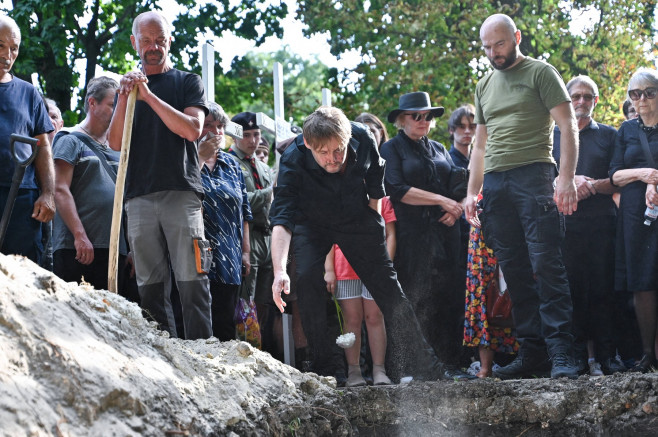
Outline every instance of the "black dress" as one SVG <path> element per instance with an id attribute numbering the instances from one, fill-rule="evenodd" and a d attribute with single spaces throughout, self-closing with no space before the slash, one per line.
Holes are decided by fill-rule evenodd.
<path id="1" fill-rule="evenodd" d="M 402 203 L 401 200 L 411 187 L 447 196 L 447 183 L 453 161 L 443 145 L 424 137 L 418 142 L 411 139 L 401 130 L 394 138 L 382 145 L 381 154 L 386 161 L 385 184 L 396 214 L 397 238 L 397 249 L 394 262 L 400 284 L 412 304 L 424 335 L 439 357 L 448 364 L 457 364 L 460 356 L 463 330 L 465 279 L 459 267 L 460 241 L 459 220 L 451 228 L 438 222 L 445 212 L 440 206 L 416 206 Z"/>
<path id="2" fill-rule="evenodd" d="M 658 223 L 654 223 L 650 226 L 644 225 L 644 213 L 646 209 L 645 198 L 647 184 L 641 181 L 636 181 L 622 187 L 618 219 L 616 270 L 615 286 L 619 290 L 625 290 L 633 292 L 640 291 L 658 290 Z M 610 177 L 618 170 L 653 167 L 647 161 L 641 144 L 639 133 L 641 128 L 639 119 L 624 121 L 617 134 L 614 155 L 611 164 Z M 644 128 L 647 135 L 650 150 L 655 162 L 658 162 L 658 129 Z"/>

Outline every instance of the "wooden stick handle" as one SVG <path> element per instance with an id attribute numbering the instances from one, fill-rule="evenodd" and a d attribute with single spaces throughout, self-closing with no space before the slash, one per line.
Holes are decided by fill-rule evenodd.
<path id="1" fill-rule="evenodd" d="M 135 106 L 138 87 L 134 87 L 128 97 L 127 106 L 125 116 L 121 148 L 119 164 L 117 174 L 111 228 L 109 257 L 108 272 L 108 290 L 114 293 L 118 292 L 117 276 L 118 268 L 119 243 L 123 205 L 124 191 L 128 160 L 130 149 Z"/>

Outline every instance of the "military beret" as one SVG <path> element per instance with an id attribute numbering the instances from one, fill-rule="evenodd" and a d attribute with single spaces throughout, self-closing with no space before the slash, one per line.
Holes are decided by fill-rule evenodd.
<path id="1" fill-rule="evenodd" d="M 256 114 L 252 112 L 242 112 L 236 115 L 230 120 L 235 123 L 241 125 L 244 131 L 250 130 L 259 129 L 259 128 L 256 122 Z"/>

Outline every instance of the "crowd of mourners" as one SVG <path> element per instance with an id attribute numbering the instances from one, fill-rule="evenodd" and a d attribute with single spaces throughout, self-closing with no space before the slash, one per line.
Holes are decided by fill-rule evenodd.
<path id="1" fill-rule="evenodd" d="M 600 98 L 598 84 L 584 74 L 565 82 L 553 66 L 520 53 L 521 34 L 509 16 L 490 15 L 479 30 L 483 49 L 493 68 L 474 89 L 474 103 L 456 107 L 446 121 L 451 143 L 447 146 L 429 138 L 445 110 L 422 91 L 404 93 L 386 118 L 398 133 L 389 139 L 387 126 L 375 115 L 364 112 L 351 122 L 338 108 L 320 107 L 305 119 L 300 135 L 269 146 L 252 111 L 228 116 L 219 104 L 206 101 L 200 77 L 172 67 L 168 58 L 173 29 L 159 12 L 147 12 L 134 19 L 131 43 L 141 62 L 140 69 L 123 75 L 119 82 L 101 75 L 88 82 L 84 99 L 85 118 L 74 127 L 65 127 L 56 104 L 10 72 L 19 54 L 21 33 L 13 19 L 0 15 L 0 210 L 13 209 L 1 253 L 24 255 L 67 281 L 85 282 L 107 290 L 113 204 L 121 148 L 130 146 L 119 245 L 118 290 L 174 338 L 245 340 L 283 360 L 285 342 L 292 339 L 296 368 L 331 376 L 347 386 L 384 385 L 407 380 L 501 378 L 602 376 L 624 371 L 647 372 L 656 368 L 658 335 L 658 166 L 658 71 L 644 67 L 629 73 L 623 123 L 617 128 L 596 122 L 594 112 Z M 19 142 L 10 147 L 11 133 L 39 139 L 37 158 L 27 167 L 16 196 L 11 193 L 12 177 L 18 160 L 30 155 L 29 145 Z M 129 95 L 137 89 L 130 144 L 123 138 Z M 230 121 L 242 127 L 242 136 L 228 140 L 224 131 Z"/>

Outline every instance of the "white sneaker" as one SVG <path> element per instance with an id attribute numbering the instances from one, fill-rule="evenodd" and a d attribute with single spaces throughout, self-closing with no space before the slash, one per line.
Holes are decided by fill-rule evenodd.
<path id="1" fill-rule="evenodd" d="M 590 376 L 595 377 L 599 377 L 604 375 L 604 374 L 599 363 L 595 361 L 593 361 L 588 363 L 589 365 L 589 372 Z"/>

